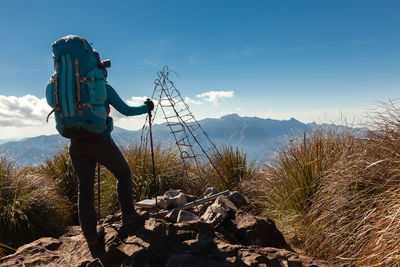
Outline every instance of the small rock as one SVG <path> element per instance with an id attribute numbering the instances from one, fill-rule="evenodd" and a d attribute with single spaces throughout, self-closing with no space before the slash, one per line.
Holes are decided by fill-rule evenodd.
<path id="1" fill-rule="evenodd" d="M 248 204 L 246 200 L 239 192 L 236 191 L 232 192 L 226 197 L 232 202 L 239 208 L 244 206 Z"/>
<path id="2" fill-rule="evenodd" d="M 184 193 L 181 192 L 177 190 L 169 189 L 164 195 L 162 199 L 160 199 L 160 207 L 164 209 L 167 209 L 176 207 L 181 206 L 187 203 L 187 201 Z"/>
<path id="3" fill-rule="evenodd" d="M 174 209 L 168 213 L 165 217 L 165 219 L 167 219 L 169 221 L 174 223 L 178 221 L 177 220 L 179 214 L 179 210 Z"/>
<path id="4" fill-rule="evenodd" d="M 215 194 L 219 193 L 218 192 L 218 190 L 214 187 L 210 187 L 206 189 L 203 195 L 205 196 L 203 197 L 209 196 Z"/>
<path id="5" fill-rule="evenodd" d="M 261 255 L 252 251 L 248 250 L 242 250 L 240 251 L 239 251 L 238 255 L 246 266 L 286 266 L 284 265 L 280 265 L 278 260 L 275 260 L 275 262 L 271 262 L 265 255 Z M 275 263 L 274 265 L 271 263 Z"/>
<path id="6" fill-rule="evenodd" d="M 215 225 L 221 222 L 228 216 L 228 212 L 231 211 L 236 211 L 237 209 L 235 205 L 228 199 L 224 196 L 219 196 L 212 205 L 209 206 L 205 212 L 201 217 L 201 219 L 208 223 Z"/>
<path id="7" fill-rule="evenodd" d="M 191 213 L 184 210 L 180 210 L 176 221 L 179 222 L 197 221 L 199 220 L 199 217 Z"/>

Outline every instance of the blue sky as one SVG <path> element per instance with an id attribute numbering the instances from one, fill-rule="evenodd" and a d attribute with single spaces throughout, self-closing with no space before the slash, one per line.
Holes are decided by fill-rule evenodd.
<path id="1" fill-rule="evenodd" d="M 216 1 L 40 1 L 2 0 L 0 6 L 0 92 L 0 139 L 54 133 L 54 124 L 47 125 L 41 119 L 45 111 L 43 99 L 45 86 L 54 69 L 51 54 L 51 43 L 64 35 L 73 34 L 85 37 L 100 52 L 102 57 L 111 59 L 113 65 L 109 71 L 109 82 L 125 100 L 132 104 L 138 103 L 137 98 L 151 95 L 156 72 L 165 64 L 180 75 L 172 78 L 182 95 L 190 98 L 190 106 L 197 118 L 216 117 L 231 113 L 237 113 L 242 116 L 256 116 L 265 118 L 286 119 L 293 117 L 303 122 L 336 120 L 341 112 L 350 120 L 360 120 L 366 110 L 375 107 L 377 101 L 399 98 L 400 72 L 400 1 L 293 1 Z M 117 125 L 133 129 L 142 124 L 145 117 L 125 119 L 117 117 Z"/>

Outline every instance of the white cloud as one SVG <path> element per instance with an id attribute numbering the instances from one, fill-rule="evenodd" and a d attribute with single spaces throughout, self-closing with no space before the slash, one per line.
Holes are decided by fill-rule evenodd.
<path id="1" fill-rule="evenodd" d="M 139 97 L 132 96 L 131 98 L 126 101 L 127 104 L 131 106 L 139 106 L 143 105 L 146 100 L 148 97 L 145 96 Z"/>
<path id="2" fill-rule="evenodd" d="M 200 101 L 195 100 L 188 97 L 184 97 L 186 98 L 184 100 L 186 104 L 188 104 L 199 105 L 203 103 Z"/>
<path id="3" fill-rule="evenodd" d="M 30 126 L 35 126 L 44 125 L 46 122 L 46 116 L 51 110 L 46 101 L 45 98 L 39 98 L 35 96 L 29 94 L 21 97 L 10 96 L 6 96 L 0 95 L 0 126 L 3 127 L 9 126 L 13 127 Z"/>
<path id="4" fill-rule="evenodd" d="M 200 94 L 196 95 L 197 98 L 200 98 L 205 100 L 205 101 L 213 103 L 216 106 L 218 106 L 223 99 L 227 98 L 231 98 L 234 96 L 234 92 L 232 91 L 210 91 Z"/>

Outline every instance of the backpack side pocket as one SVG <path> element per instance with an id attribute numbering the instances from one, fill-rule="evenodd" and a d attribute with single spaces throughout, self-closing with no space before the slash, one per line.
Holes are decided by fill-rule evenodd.
<path id="1" fill-rule="evenodd" d="M 53 76 L 49 81 L 47 84 L 46 89 L 46 100 L 49 106 L 53 108 L 53 110 L 56 106 L 56 102 L 55 97 L 56 99 L 55 90 L 55 85 L 54 74 Z"/>

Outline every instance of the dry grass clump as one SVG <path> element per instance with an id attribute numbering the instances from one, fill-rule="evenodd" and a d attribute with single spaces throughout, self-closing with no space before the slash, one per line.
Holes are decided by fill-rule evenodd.
<path id="1" fill-rule="evenodd" d="M 365 138 L 358 138 L 355 150 L 336 163 L 327 176 L 327 180 L 319 189 L 313 202 L 308 218 L 311 223 L 306 236 L 305 248 L 310 254 L 327 260 L 334 263 L 349 263 L 356 266 L 400 266 L 400 260 L 400 111 L 392 102 L 385 106 L 385 111 L 376 115 L 374 127 Z"/>
<path id="2" fill-rule="evenodd" d="M 278 227 L 283 233 L 288 241 L 295 245 L 300 245 L 306 237 L 305 233 L 307 228 L 308 222 L 307 215 L 314 201 L 313 199 L 320 186 L 325 183 L 326 175 L 335 163 L 342 160 L 343 156 L 353 149 L 354 140 L 351 133 L 339 133 L 334 129 L 317 129 L 312 132 L 301 137 L 294 139 L 288 144 L 276 152 L 270 161 L 265 163 L 262 169 L 262 174 L 258 180 L 252 186 L 253 191 L 264 204 L 264 213 L 275 220 Z"/>
<path id="3" fill-rule="evenodd" d="M 78 181 L 74 171 L 67 146 L 62 148 L 50 158 L 45 161 L 40 167 L 40 172 L 47 176 L 49 179 L 53 180 L 60 190 L 65 197 L 71 202 L 72 206 L 71 213 L 73 221 L 73 224 L 79 224 L 78 217 L 78 209 L 77 205 L 78 193 Z"/>
<path id="4" fill-rule="evenodd" d="M 240 190 L 243 183 L 248 180 L 252 180 L 256 173 L 256 165 L 252 162 L 248 164 L 246 154 L 243 150 L 241 150 L 237 147 L 235 148 L 231 146 L 223 146 L 220 152 L 220 155 L 212 155 L 212 163 L 215 167 L 215 168 L 208 162 L 202 167 L 207 181 L 209 185 L 215 187 L 218 191 L 229 190 Z M 216 168 L 218 171 L 217 173 Z"/>
<path id="5" fill-rule="evenodd" d="M 309 255 L 326 260 L 332 263 L 348 264 L 352 266 L 400 266 L 400 110 L 392 103 L 388 103 L 383 112 L 375 114 L 372 129 L 360 134 L 353 132 L 343 133 L 336 130 L 317 130 L 290 144 L 277 152 L 272 160 L 265 164 L 262 175 L 252 188 L 258 195 L 260 200 L 264 201 L 265 213 L 274 219 L 279 228 L 292 245 L 300 247 Z"/>
<path id="6" fill-rule="evenodd" d="M 0 160 L 0 242 L 4 245 L 6 244 L 13 247 L 17 247 L 31 241 L 43 236 L 56 236 L 62 233 L 69 222 L 69 208 L 68 201 L 59 194 L 59 191 L 55 184 L 35 168 L 15 168 L 4 156 Z"/>

